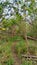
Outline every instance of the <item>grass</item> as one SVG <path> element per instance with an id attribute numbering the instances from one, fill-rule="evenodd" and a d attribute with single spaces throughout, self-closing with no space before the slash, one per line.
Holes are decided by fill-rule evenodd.
<path id="1" fill-rule="evenodd" d="M 0 64 L 3 65 L 13 65 L 14 63 L 14 58 L 13 60 L 11 49 L 12 43 L 9 39 L 7 43 L 6 40 L 0 40 Z"/>
<path id="2" fill-rule="evenodd" d="M 24 59 L 21 65 L 37 65 L 37 62 L 35 61 L 29 60 L 29 61 L 25 59 L 25 61 Z"/>
<path id="3" fill-rule="evenodd" d="M 15 49 L 17 53 L 17 54 L 26 53 L 27 52 L 26 43 L 24 40 L 20 40 L 22 41 L 19 41 L 16 45 Z"/>
<path id="4" fill-rule="evenodd" d="M 30 61 L 24 60 L 26 61 L 23 61 L 22 65 L 33 65 L 33 63 L 30 59 Z"/>
<path id="5" fill-rule="evenodd" d="M 26 42 L 22 37 L 18 36 L 14 36 L 13 38 L 8 37 L 3 39 L 0 39 L 0 65 L 14 65 L 14 60 L 12 54 L 11 48 L 14 41 L 17 41 L 17 43 L 15 47 L 15 50 L 19 57 L 22 55 L 20 54 L 26 54 L 27 53 Z M 33 47 L 36 46 L 37 46 L 37 41 L 29 40 L 28 39 L 29 43 L 29 48 L 30 46 L 29 50 L 30 48 L 29 52 L 31 53 L 33 52 L 33 56 L 34 54 L 34 49 L 35 51 L 35 55 L 37 55 L 37 48 Z M 32 61 L 27 62 L 29 61 L 25 62 L 27 61 L 23 62 L 23 64 L 22 65 L 32 65 Z M 30 52 L 30 51 L 31 51 L 32 52 Z M 25 63 L 27 64 L 24 64 Z M 28 63 L 29 63 L 30 64 L 28 64 Z"/>
<path id="6" fill-rule="evenodd" d="M 19 40 L 21 41 L 17 42 L 15 49 L 18 55 L 19 54 L 27 54 L 27 52 L 28 52 L 33 55 L 37 55 L 37 41 L 29 40 L 28 39 L 29 43 L 29 50 L 27 51 L 26 45 L 26 41 L 24 40 Z"/>

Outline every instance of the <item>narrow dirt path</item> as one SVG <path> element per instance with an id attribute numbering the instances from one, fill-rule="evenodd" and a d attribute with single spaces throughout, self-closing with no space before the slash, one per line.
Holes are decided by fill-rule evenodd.
<path id="1" fill-rule="evenodd" d="M 14 42 L 12 46 L 12 55 L 14 59 L 14 65 L 21 65 L 21 61 L 18 57 L 15 51 L 15 47 L 17 43 L 18 42 Z"/>

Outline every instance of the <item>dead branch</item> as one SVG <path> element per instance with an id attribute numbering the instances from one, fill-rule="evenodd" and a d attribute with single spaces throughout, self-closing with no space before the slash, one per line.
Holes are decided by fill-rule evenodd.
<path id="1" fill-rule="evenodd" d="M 24 57 L 26 59 L 31 60 L 29 59 L 36 61 L 37 61 L 37 56 L 29 55 L 22 55 L 22 57 Z"/>

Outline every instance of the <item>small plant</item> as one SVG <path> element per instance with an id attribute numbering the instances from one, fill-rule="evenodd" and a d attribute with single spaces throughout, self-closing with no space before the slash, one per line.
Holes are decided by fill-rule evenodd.
<path id="1" fill-rule="evenodd" d="M 29 52 L 31 55 L 35 55 L 35 47 L 31 46 L 29 48 Z"/>
<path id="2" fill-rule="evenodd" d="M 33 63 L 30 59 L 30 61 L 25 61 L 27 60 L 23 61 L 22 65 L 33 65 Z"/>
<path id="3" fill-rule="evenodd" d="M 5 60 L 4 63 L 6 65 L 13 65 L 14 64 L 14 60 L 10 58 L 10 60 L 9 58 L 6 62 Z"/>
<path id="4" fill-rule="evenodd" d="M 25 41 L 23 40 L 19 42 L 16 44 L 16 45 L 15 49 L 18 54 L 25 53 L 27 52 L 27 47 L 26 49 Z"/>

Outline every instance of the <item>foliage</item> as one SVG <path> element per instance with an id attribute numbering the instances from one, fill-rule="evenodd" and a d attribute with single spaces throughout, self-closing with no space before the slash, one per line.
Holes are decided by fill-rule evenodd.
<path id="1" fill-rule="evenodd" d="M 0 61 L 1 65 L 13 65 L 14 63 L 14 58 L 13 60 L 11 49 L 12 43 L 13 42 L 9 41 L 9 38 L 7 42 L 6 39 L 4 40 L 5 39 L 1 40 L 0 41 L 0 58 L 1 60 Z M 2 58 L 3 58 L 3 59 L 2 60 Z M 1 62 L 2 62 L 2 63 L 1 64 Z"/>
<path id="2" fill-rule="evenodd" d="M 37 21 L 35 20 L 32 24 L 29 31 L 28 35 L 33 36 L 31 37 L 37 38 Z"/>
<path id="3" fill-rule="evenodd" d="M 16 44 L 15 50 L 18 55 L 22 53 L 26 53 L 27 52 L 26 43 L 25 45 L 24 40 L 21 41 L 17 43 L 19 44 Z"/>
<path id="4" fill-rule="evenodd" d="M 14 24 L 15 20 L 13 19 L 8 20 L 4 19 L 2 22 L 4 27 L 6 28 L 10 27 Z"/>
<path id="5" fill-rule="evenodd" d="M 32 32 L 33 37 L 36 37 L 37 39 L 37 22 L 36 19 L 34 23 L 33 21 Z"/>
<path id="6" fill-rule="evenodd" d="M 2 10 L 5 6 L 9 5 L 11 9 L 11 6 L 12 6 L 13 9 L 13 8 L 16 14 L 15 14 L 16 20 L 13 19 L 8 19 L 8 20 L 4 19 L 2 21 L 3 22 L 3 25 L 4 27 L 11 27 L 13 24 L 15 24 L 19 26 L 19 32 L 21 31 L 22 34 L 24 35 L 26 35 L 26 24 L 25 23 L 26 22 L 26 16 L 28 16 L 26 15 L 26 11 L 28 11 L 28 15 L 30 15 L 30 17 L 34 17 L 33 15 L 36 15 L 35 10 L 37 12 L 37 10 L 35 6 L 35 0 L 31 0 L 31 2 L 30 5 L 28 6 L 28 4 L 26 4 L 26 2 L 28 3 L 28 1 L 26 1 L 25 3 L 23 1 L 19 1 L 16 4 L 18 3 L 18 5 L 17 6 L 19 6 L 19 3 L 21 6 L 20 8 L 21 8 L 21 11 L 20 11 L 21 13 L 23 12 L 23 15 L 20 14 L 19 11 L 20 9 L 18 7 L 12 6 L 12 3 L 11 6 L 10 6 L 10 3 L 6 1 L 6 2 L 3 3 L 3 4 L 0 5 L 0 9 L 2 11 Z M 35 31 L 36 33 L 35 34 L 37 34 L 37 32 Z M 3 5 L 3 8 L 1 7 Z M 23 19 L 24 19 L 24 22 L 23 22 Z M 33 35 L 34 32 L 31 35 Z M 24 4 L 22 5 L 22 4 Z M 23 10 L 23 11 L 22 10 Z M 21 11 L 22 11 L 22 12 Z M 36 18 L 36 17 L 35 17 Z"/>
<path id="7" fill-rule="evenodd" d="M 24 36 L 27 35 L 26 24 L 26 22 L 25 21 L 21 21 L 21 24 L 19 26 L 19 30 L 20 34 Z"/>
<path id="8" fill-rule="evenodd" d="M 2 14 L 3 10 L 3 7 L 1 3 L 0 5 L 0 16 Z M 1 16 L 0 17 L 1 19 Z"/>
<path id="9" fill-rule="evenodd" d="M 23 61 L 22 65 L 33 65 L 33 63 L 30 59 L 30 61 L 24 60 L 26 61 Z"/>
<path id="10" fill-rule="evenodd" d="M 17 35 L 13 37 L 12 40 L 13 41 L 20 41 L 24 39 L 20 36 Z"/>
<path id="11" fill-rule="evenodd" d="M 4 61 L 3 64 L 8 65 L 13 65 L 14 64 L 14 60 L 10 57 L 10 58 Z"/>
<path id="12" fill-rule="evenodd" d="M 6 37 L 6 42 L 5 39 L 3 39 L 4 38 L 4 35 L 1 36 L 3 37 L 2 40 L 0 41 L 0 58 L 1 60 L 0 60 L 0 63 L 2 61 L 2 65 L 5 65 L 6 64 L 6 65 L 13 65 L 14 64 L 14 60 L 12 59 L 12 52 L 11 51 L 12 44 L 14 41 L 17 41 L 17 43 L 15 47 L 15 52 L 19 55 L 23 54 L 23 53 L 26 54 L 28 50 L 30 54 L 32 53 L 34 55 L 35 53 L 34 52 L 35 52 L 35 47 L 33 47 L 31 46 L 32 43 L 35 43 L 31 41 L 29 41 L 30 44 L 29 45 L 30 45 L 29 49 L 27 50 L 27 47 L 26 46 L 29 44 L 26 44 L 26 42 L 23 40 L 23 37 L 27 37 L 27 33 L 28 33 L 28 35 L 32 36 L 33 37 L 37 38 L 37 15 L 36 14 L 37 14 L 37 9 L 35 4 L 35 0 L 30 0 L 31 2 L 30 5 L 27 4 L 29 2 L 29 0 L 28 1 L 26 0 L 26 2 L 24 3 L 23 0 L 22 1 L 21 0 L 19 2 L 15 2 L 15 4 L 17 5 L 17 7 L 16 6 L 14 6 L 14 3 L 13 4 L 8 2 L 7 2 L 7 0 L 6 0 L 6 2 L 0 3 L 0 18 L 2 18 L 2 30 L 4 30 L 2 31 L 3 34 L 5 32 L 5 29 L 6 29 L 6 32 L 9 32 L 5 34 L 5 37 L 7 35 L 7 37 Z M 5 19 L 5 16 L 7 16 L 8 14 L 3 15 L 3 12 L 4 12 L 4 8 L 6 8 L 7 6 L 10 6 L 8 7 L 9 8 L 8 13 L 10 9 L 12 9 L 13 7 L 14 13 L 12 12 L 10 13 L 10 16 L 13 16 L 13 15 L 15 16 L 15 19 Z M 34 65 L 32 64 L 32 61 L 24 61 L 22 65 Z M 29 27 L 27 27 L 28 26 L 26 22 L 28 22 L 28 23 L 31 22 L 32 25 L 29 26 Z M 29 22 L 27 20 L 26 17 L 30 16 Z M 14 37 L 11 37 L 11 38 L 8 37 L 9 34 L 10 34 L 10 36 L 13 36 L 14 35 Z M 15 35 L 19 35 L 17 33 L 19 33 L 20 35 L 19 37 Z M 2 60 L 2 57 L 4 57 L 4 59 Z M 28 11 L 28 14 L 25 13 Z M 20 37 L 22 35 L 22 37 Z M 35 42 L 36 44 L 37 42 Z M 6 58 L 6 56 L 8 57 Z M 19 5 L 21 5 L 19 6 Z M 3 61 L 5 61 L 3 62 Z M 1 29 L 1 28 L 0 29 Z M 4 32 L 3 32 L 4 31 Z M 1 38 L 1 37 L 0 37 Z M 27 38 L 26 38 L 27 39 Z M 27 41 L 27 40 L 26 40 Z M 34 46 L 34 45 L 33 45 Z M 6 58 L 6 59 L 5 59 Z"/>

